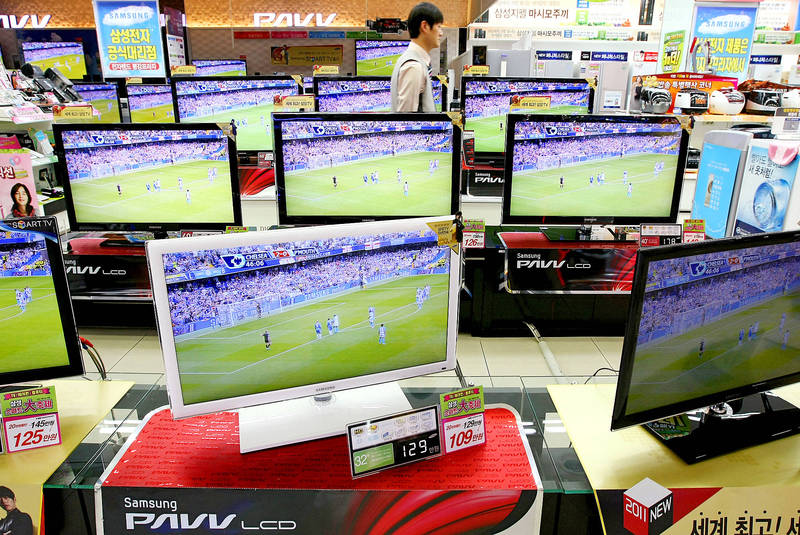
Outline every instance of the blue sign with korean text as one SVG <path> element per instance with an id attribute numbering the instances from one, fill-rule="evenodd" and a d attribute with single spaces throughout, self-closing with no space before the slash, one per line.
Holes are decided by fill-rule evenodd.
<path id="1" fill-rule="evenodd" d="M 572 60 L 572 51 L 540 51 L 536 51 L 536 58 L 539 60 Z"/>
<path id="2" fill-rule="evenodd" d="M 161 78 L 166 76 L 164 56 L 161 37 L 159 18 L 159 6 L 157 0 L 95 0 L 94 7 L 102 71 L 106 78 L 144 77 L 149 78 Z"/>
<path id="3" fill-rule="evenodd" d="M 591 52 L 591 61 L 609 61 L 628 62 L 628 52 Z"/>
<path id="4" fill-rule="evenodd" d="M 753 55 L 750 59 L 750 64 L 757 65 L 781 65 L 782 56 L 778 55 Z"/>
<path id="5" fill-rule="evenodd" d="M 723 238 L 726 234 L 732 199 L 738 171 L 741 152 L 737 149 L 704 142 L 701 161 L 698 171 L 698 175 L 692 214 L 692 218 L 705 220 L 706 229 L 705 233 L 712 238 Z"/>
<path id="6" fill-rule="evenodd" d="M 697 40 L 696 46 L 700 46 L 702 42 L 709 41 L 711 50 L 710 66 L 714 75 L 736 77 L 741 81 L 746 77 L 753 40 L 756 19 L 757 7 L 719 6 L 696 5 L 696 9 L 693 35 Z M 707 59 L 702 55 L 698 55 L 697 66 L 697 71 L 702 72 L 706 70 Z"/>

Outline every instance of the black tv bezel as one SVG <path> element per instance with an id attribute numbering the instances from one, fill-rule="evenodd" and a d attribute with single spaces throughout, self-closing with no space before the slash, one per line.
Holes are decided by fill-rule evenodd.
<path id="1" fill-rule="evenodd" d="M 314 101 L 315 105 L 315 111 L 320 113 L 319 106 L 319 100 L 320 96 L 318 91 L 319 83 L 331 81 L 335 82 L 348 81 L 386 81 L 391 82 L 391 76 L 324 76 L 320 77 L 314 77 L 313 82 L 313 93 L 315 97 Z M 441 112 L 447 112 L 447 85 L 440 80 L 442 91 L 442 108 Z M 356 110 L 356 112 L 344 112 L 347 113 L 364 113 Z M 432 75 L 431 78 L 432 82 L 436 75 Z M 340 112 L 322 112 L 325 113 L 342 113 Z M 369 112 L 372 113 L 385 113 L 383 112 Z M 392 88 L 390 84 L 389 89 Z"/>
<path id="2" fill-rule="evenodd" d="M 635 359 L 635 351 L 638 338 L 641 313 L 643 305 L 649 265 L 651 262 L 681 257 L 728 251 L 750 247 L 774 245 L 800 241 L 800 231 L 790 231 L 710 240 L 696 243 L 639 249 L 637 257 L 617 385 L 611 423 L 612 431 L 669 417 L 707 406 L 726 402 L 791 384 L 800 381 L 800 367 L 796 373 L 752 383 L 656 408 L 629 414 L 626 413 L 628 397 Z"/>
<path id="3" fill-rule="evenodd" d="M 25 59 L 25 52 L 23 48 L 23 43 L 41 43 L 45 44 L 50 43 L 50 44 L 59 43 L 72 43 L 80 45 L 83 51 L 83 56 L 84 68 L 86 72 L 82 78 L 71 78 L 67 77 L 70 81 L 90 83 L 90 78 L 88 65 L 86 59 L 86 51 L 84 47 L 84 43 L 79 41 L 25 41 L 19 40 L 19 53 L 22 64 L 31 63 Z M 97 82 L 100 83 L 110 83 L 108 82 Z M 66 73 L 62 73 L 66 78 Z"/>
<path id="4" fill-rule="evenodd" d="M 409 214 L 380 216 L 372 214 L 338 215 L 291 215 L 287 214 L 285 178 L 283 168 L 282 146 L 283 141 L 279 126 L 280 121 L 298 119 L 312 121 L 356 121 L 360 120 L 371 121 L 442 121 L 453 122 L 446 113 L 403 113 L 377 112 L 366 114 L 311 112 L 304 113 L 273 113 L 273 134 L 276 145 L 274 156 L 276 192 L 279 224 L 326 224 L 356 222 L 441 216 L 449 214 Z M 460 208 L 461 134 L 460 129 L 453 126 L 453 143 L 451 185 L 450 214 L 456 213 Z"/>
<path id="5" fill-rule="evenodd" d="M 176 124 L 195 124 L 191 122 L 184 123 L 181 119 L 177 90 L 177 83 L 182 82 L 209 82 L 232 81 L 274 80 L 285 80 L 293 82 L 298 88 L 296 95 L 304 95 L 304 89 L 302 83 L 298 84 L 296 79 L 289 75 L 269 75 L 265 76 L 196 76 L 176 77 L 170 78 L 170 84 L 173 97 L 173 104 Z M 251 155 L 255 155 L 260 152 L 274 152 L 274 137 L 273 140 L 273 148 L 266 147 L 254 149 L 237 149 L 237 154 Z"/>
<path id="6" fill-rule="evenodd" d="M 506 151 L 504 162 L 506 174 L 503 186 L 502 223 L 507 224 L 566 224 L 571 225 L 596 224 L 675 223 L 678 214 L 689 136 L 685 129 L 681 129 L 681 138 L 676 171 L 674 179 L 670 213 L 664 216 L 637 216 L 589 215 L 556 216 L 534 215 L 510 215 L 510 204 L 513 182 L 513 159 L 513 150 Z M 517 122 L 609 122 L 613 123 L 626 122 L 638 123 L 645 122 L 654 123 L 668 119 L 680 126 L 678 117 L 663 115 L 579 115 L 523 114 L 509 113 L 506 130 L 506 147 L 513 145 L 514 130 Z"/>
<path id="7" fill-rule="evenodd" d="M 589 102 L 588 113 L 582 115 L 589 115 L 593 113 L 594 93 L 594 88 L 589 81 L 583 78 L 531 77 L 503 77 L 481 76 L 462 76 L 459 88 L 459 96 L 460 110 L 464 119 L 464 125 L 467 130 L 467 119 L 465 116 L 465 90 L 467 81 L 515 82 L 563 83 L 568 82 L 585 82 L 589 87 Z M 475 155 L 477 161 L 486 161 L 499 162 L 504 160 L 505 151 L 503 152 L 480 151 L 476 150 Z"/>
<path id="8" fill-rule="evenodd" d="M 230 169 L 231 199 L 233 211 L 233 222 L 138 222 L 134 223 L 112 222 L 79 222 L 76 216 L 66 162 L 62 134 L 66 130 L 96 131 L 165 130 L 225 130 L 218 123 L 117 123 L 115 124 L 53 124 L 53 131 L 55 142 L 55 152 L 58 157 L 57 170 L 62 178 L 68 218 L 72 231 L 88 231 L 103 230 L 117 232 L 152 231 L 156 232 L 186 230 L 224 230 L 229 226 L 241 226 L 242 216 L 238 176 L 238 163 L 236 155 L 235 142 L 227 135 Z"/>
<path id="9" fill-rule="evenodd" d="M 247 69 L 248 65 L 246 59 L 236 58 L 193 58 L 191 61 L 191 65 L 196 66 L 194 62 L 197 61 L 242 61 L 245 65 L 245 76 L 234 77 L 237 78 L 242 78 L 247 76 Z M 220 78 L 215 76 L 210 76 L 214 78 Z M 206 77 L 205 75 L 201 77 Z"/>
<path id="10" fill-rule="evenodd" d="M 411 43 L 411 39 L 368 39 L 356 39 L 354 43 L 354 72 L 356 76 L 373 76 L 371 75 L 360 75 L 358 72 L 358 61 L 357 55 L 358 47 L 358 43 L 363 42 L 403 42 L 407 44 Z"/>
<path id="11" fill-rule="evenodd" d="M 115 83 L 106 81 L 104 82 L 81 82 L 73 84 L 73 88 L 77 88 L 76 91 L 80 94 L 79 90 L 80 86 L 91 86 L 104 85 L 113 86 L 116 95 L 117 111 L 121 123 L 123 119 L 121 101 L 119 86 Z M 100 124 L 115 124 L 113 123 L 107 123 L 97 122 Z"/>
<path id="12" fill-rule="evenodd" d="M 0 372 L 0 385 L 5 385 L 30 381 L 40 381 L 58 378 L 83 375 L 84 371 L 81 348 L 70 295 L 68 282 L 63 261 L 61 246 L 56 217 L 36 217 L 3 222 L 11 226 L 43 223 L 48 232 L 55 234 L 56 241 L 45 238 L 46 249 L 50 264 L 53 282 L 67 355 L 67 364 L 61 366 L 38 368 L 32 368 L 10 372 Z M 22 229 L 22 231 L 34 231 L 34 229 Z"/>
<path id="13" fill-rule="evenodd" d="M 141 84 L 129 84 L 126 88 L 126 98 L 128 109 L 130 124 L 177 124 L 177 118 L 174 97 L 170 83 L 143 83 Z M 131 95 L 128 91 L 128 87 L 155 87 L 153 86 L 163 87 L 168 90 L 164 92 L 171 94 L 174 121 L 172 123 L 152 122 L 143 123 L 141 122 L 135 122 L 132 120 L 130 102 Z M 134 96 L 136 99 L 139 95 Z"/>

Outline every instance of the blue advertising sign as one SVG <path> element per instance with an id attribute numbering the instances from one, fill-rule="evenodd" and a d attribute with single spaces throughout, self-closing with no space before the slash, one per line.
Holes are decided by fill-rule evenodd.
<path id="1" fill-rule="evenodd" d="M 540 50 L 536 52 L 536 58 L 539 60 L 572 60 L 572 51 L 544 51 Z"/>
<path id="2" fill-rule="evenodd" d="M 753 55 L 750 59 L 750 64 L 757 65 L 781 65 L 782 56 L 778 55 Z"/>
<path id="3" fill-rule="evenodd" d="M 692 219 L 705 219 L 705 234 L 712 238 L 721 238 L 725 237 L 741 152 L 734 148 L 705 143 L 699 168 L 692 214 Z"/>
<path id="4" fill-rule="evenodd" d="M 159 6 L 157 0 L 94 0 L 94 8 L 102 70 L 106 78 L 144 77 L 149 78 L 160 78 L 166 76 L 164 53 L 162 45 L 159 17 Z"/>
<path id="5" fill-rule="evenodd" d="M 591 61 L 609 61 L 628 62 L 628 52 L 591 52 Z"/>
<path id="6" fill-rule="evenodd" d="M 708 41 L 711 46 L 711 68 L 715 75 L 737 77 L 741 81 L 746 77 L 754 35 L 757 7 L 741 6 L 718 6 L 696 5 L 693 37 L 697 39 L 696 46 L 700 46 L 702 42 Z M 699 54 L 697 62 L 697 71 L 702 72 L 706 70 L 706 58 Z"/>

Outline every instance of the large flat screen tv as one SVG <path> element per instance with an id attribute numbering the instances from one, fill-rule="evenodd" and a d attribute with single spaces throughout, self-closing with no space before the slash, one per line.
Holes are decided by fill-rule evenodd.
<path id="1" fill-rule="evenodd" d="M 4 349 L 0 358 L 0 385 L 78 375 L 83 373 L 81 353 L 62 256 L 56 218 L 30 218 L 0 222 L 0 284 L 4 301 L 0 310 L 5 334 Z"/>
<path id="2" fill-rule="evenodd" d="M 356 40 L 355 44 L 356 62 L 356 76 L 391 76 L 397 59 L 405 52 L 410 42 L 409 40 Z"/>
<path id="3" fill-rule="evenodd" d="M 39 66 L 43 70 L 50 68 L 56 68 L 69 79 L 80 80 L 86 76 L 87 72 L 84 55 L 83 44 L 76 42 L 21 42 L 23 62 Z"/>
<path id="4" fill-rule="evenodd" d="M 505 130 L 506 115 L 510 112 L 512 97 L 541 97 L 544 103 L 536 113 L 557 114 L 588 114 L 592 112 L 593 90 L 590 84 L 585 79 L 569 78 L 511 78 L 489 77 L 462 77 L 460 90 L 462 111 L 464 115 L 464 129 L 475 131 L 475 150 L 477 158 L 497 159 L 505 150 Z"/>
<path id="5" fill-rule="evenodd" d="M 73 230 L 93 230 L 97 229 L 123 231 L 142 230 L 223 229 L 227 226 L 241 224 L 235 144 L 219 125 L 210 123 L 183 125 L 96 125 L 54 125 L 54 136 L 62 174 L 67 179 L 64 184 L 70 225 Z"/>
<path id="6" fill-rule="evenodd" d="M 275 161 L 279 216 L 280 223 L 319 223 L 452 214 L 458 211 L 459 201 L 458 189 L 460 166 L 460 131 L 446 114 L 411 113 L 407 114 L 377 113 L 360 116 L 350 114 L 300 113 L 294 114 L 273 114 L 276 144 Z"/>
<path id="7" fill-rule="evenodd" d="M 101 115 L 95 117 L 95 122 L 104 123 L 121 123 L 120 104 L 118 94 L 117 85 L 112 83 L 104 83 L 102 84 L 75 84 L 73 87 L 83 100 L 90 103 Z"/>
<path id="8" fill-rule="evenodd" d="M 688 137 L 677 118 L 660 116 L 610 116 L 531 115 L 509 114 L 505 158 L 506 172 L 503 195 L 503 223 L 561 223 L 565 224 L 608 223 L 674 222 L 677 216 Z"/>
<path id="9" fill-rule="evenodd" d="M 454 368 L 460 267 L 459 256 L 449 246 L 441 245 L 432 225 L 452 222 L 452 217 L 299 228 L 147 242 L 147 254 L 172 414 L 177 418 L 304 397 L 291 409 L 276 403 L 274 423 L 284 431 L 262 437 L 279 443 L 344 433 L 343 417 L 358 420 L 369 407 L 380 402 L 380 391 L 391 385 L 378 387 L 377 396 L 357 400 L 352 414 L 344 410 L 352 398 L 342 391 Z M 317 404 L 312 397 L 321 393 L 334 396 Z"/>
<path id="10" fill-rule="evenodd" d="M 192 65 L 196 66 L 196 76 L 247 76 L 247 71 L 246 60 L 236 59 L 221 59 L 199 60 L 192 60 Z"/>
<path id="11" fill-rule="evenodd" d="M 144 84 L 140 85 L 127 85 L 128 106 L 132 123 L 175 123 L 175 116 L 171 86 L 162 84 Z"/>
<path id="12" fill-rule="evenodd" d="M 391 78 L 382 76 L 360 76 L 356 77 L 318 77 L 314 79 L 314 90 L 316 107 L 316 111 L 328 112 L 391 111 Z M 437 112 L 446 111 L 446 88 L 437 77 L 431 77 L 432 89 Z"/>
<path id="13" fill-rule="evenodd" d="M 787 232 L 711 241 L 685 245 L 639 249 L 611 428 L 618 429 L 678 415 L 647 429 L 673 435 L 665 444 L 690 462 L 800 431 L 799 411 L 772 394 L 756 395 L 800 380 L 800 232 Z M 683 413 L 710 406 L 711 410 Z"/>
<path id="14" fill-rule="evenodd" d="M 295 80 L 288 76 L 273 77 L 214 77 L 182 79 L 173 78 L 171 82 L 178 115 L 178 122 L 184 123 L 203 122 L 236 123 L 237 150 L 242 152 L 265 151 L 273 150 L 271 114 L 274 110 L 273 102 L 276 97 L 301 94 L 301 88 Z"/>

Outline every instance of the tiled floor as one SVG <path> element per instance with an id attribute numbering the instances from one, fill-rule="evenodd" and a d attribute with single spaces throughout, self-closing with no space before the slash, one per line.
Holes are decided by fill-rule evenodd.
<path id="1" fill-rule="evenodd" d="M 622 337 L 586 337 L 544 338 L 554 358 L 550 364 L 545 356 L 547 348 L 541 346 L 532 338 L 475 338 L 465 334 L 459 334 L 457 344 L 457 358 L 463 374 L 477 384 L 500 386 L 507 384 L 545 385 L 556 382 L 583 382 L 597 372 L 597 381 L 614 381 L 616 373 L 603 368 L 618 369 L 622 350 Z M 138 329 L 92 329 L 80 329 L 80 335 L 92 342 L 99 351 L 108 372 L 117 377 L 141 374 L 164 374 L 164 366 L 158 336 L 155 331 Z M 455 373 L 451 371 L 411 380 L 420 384 L 449 384 L 455 380 Z M 85 370 L 92 376 L 96 370 L 94 364 L 85 356 Z"/>

